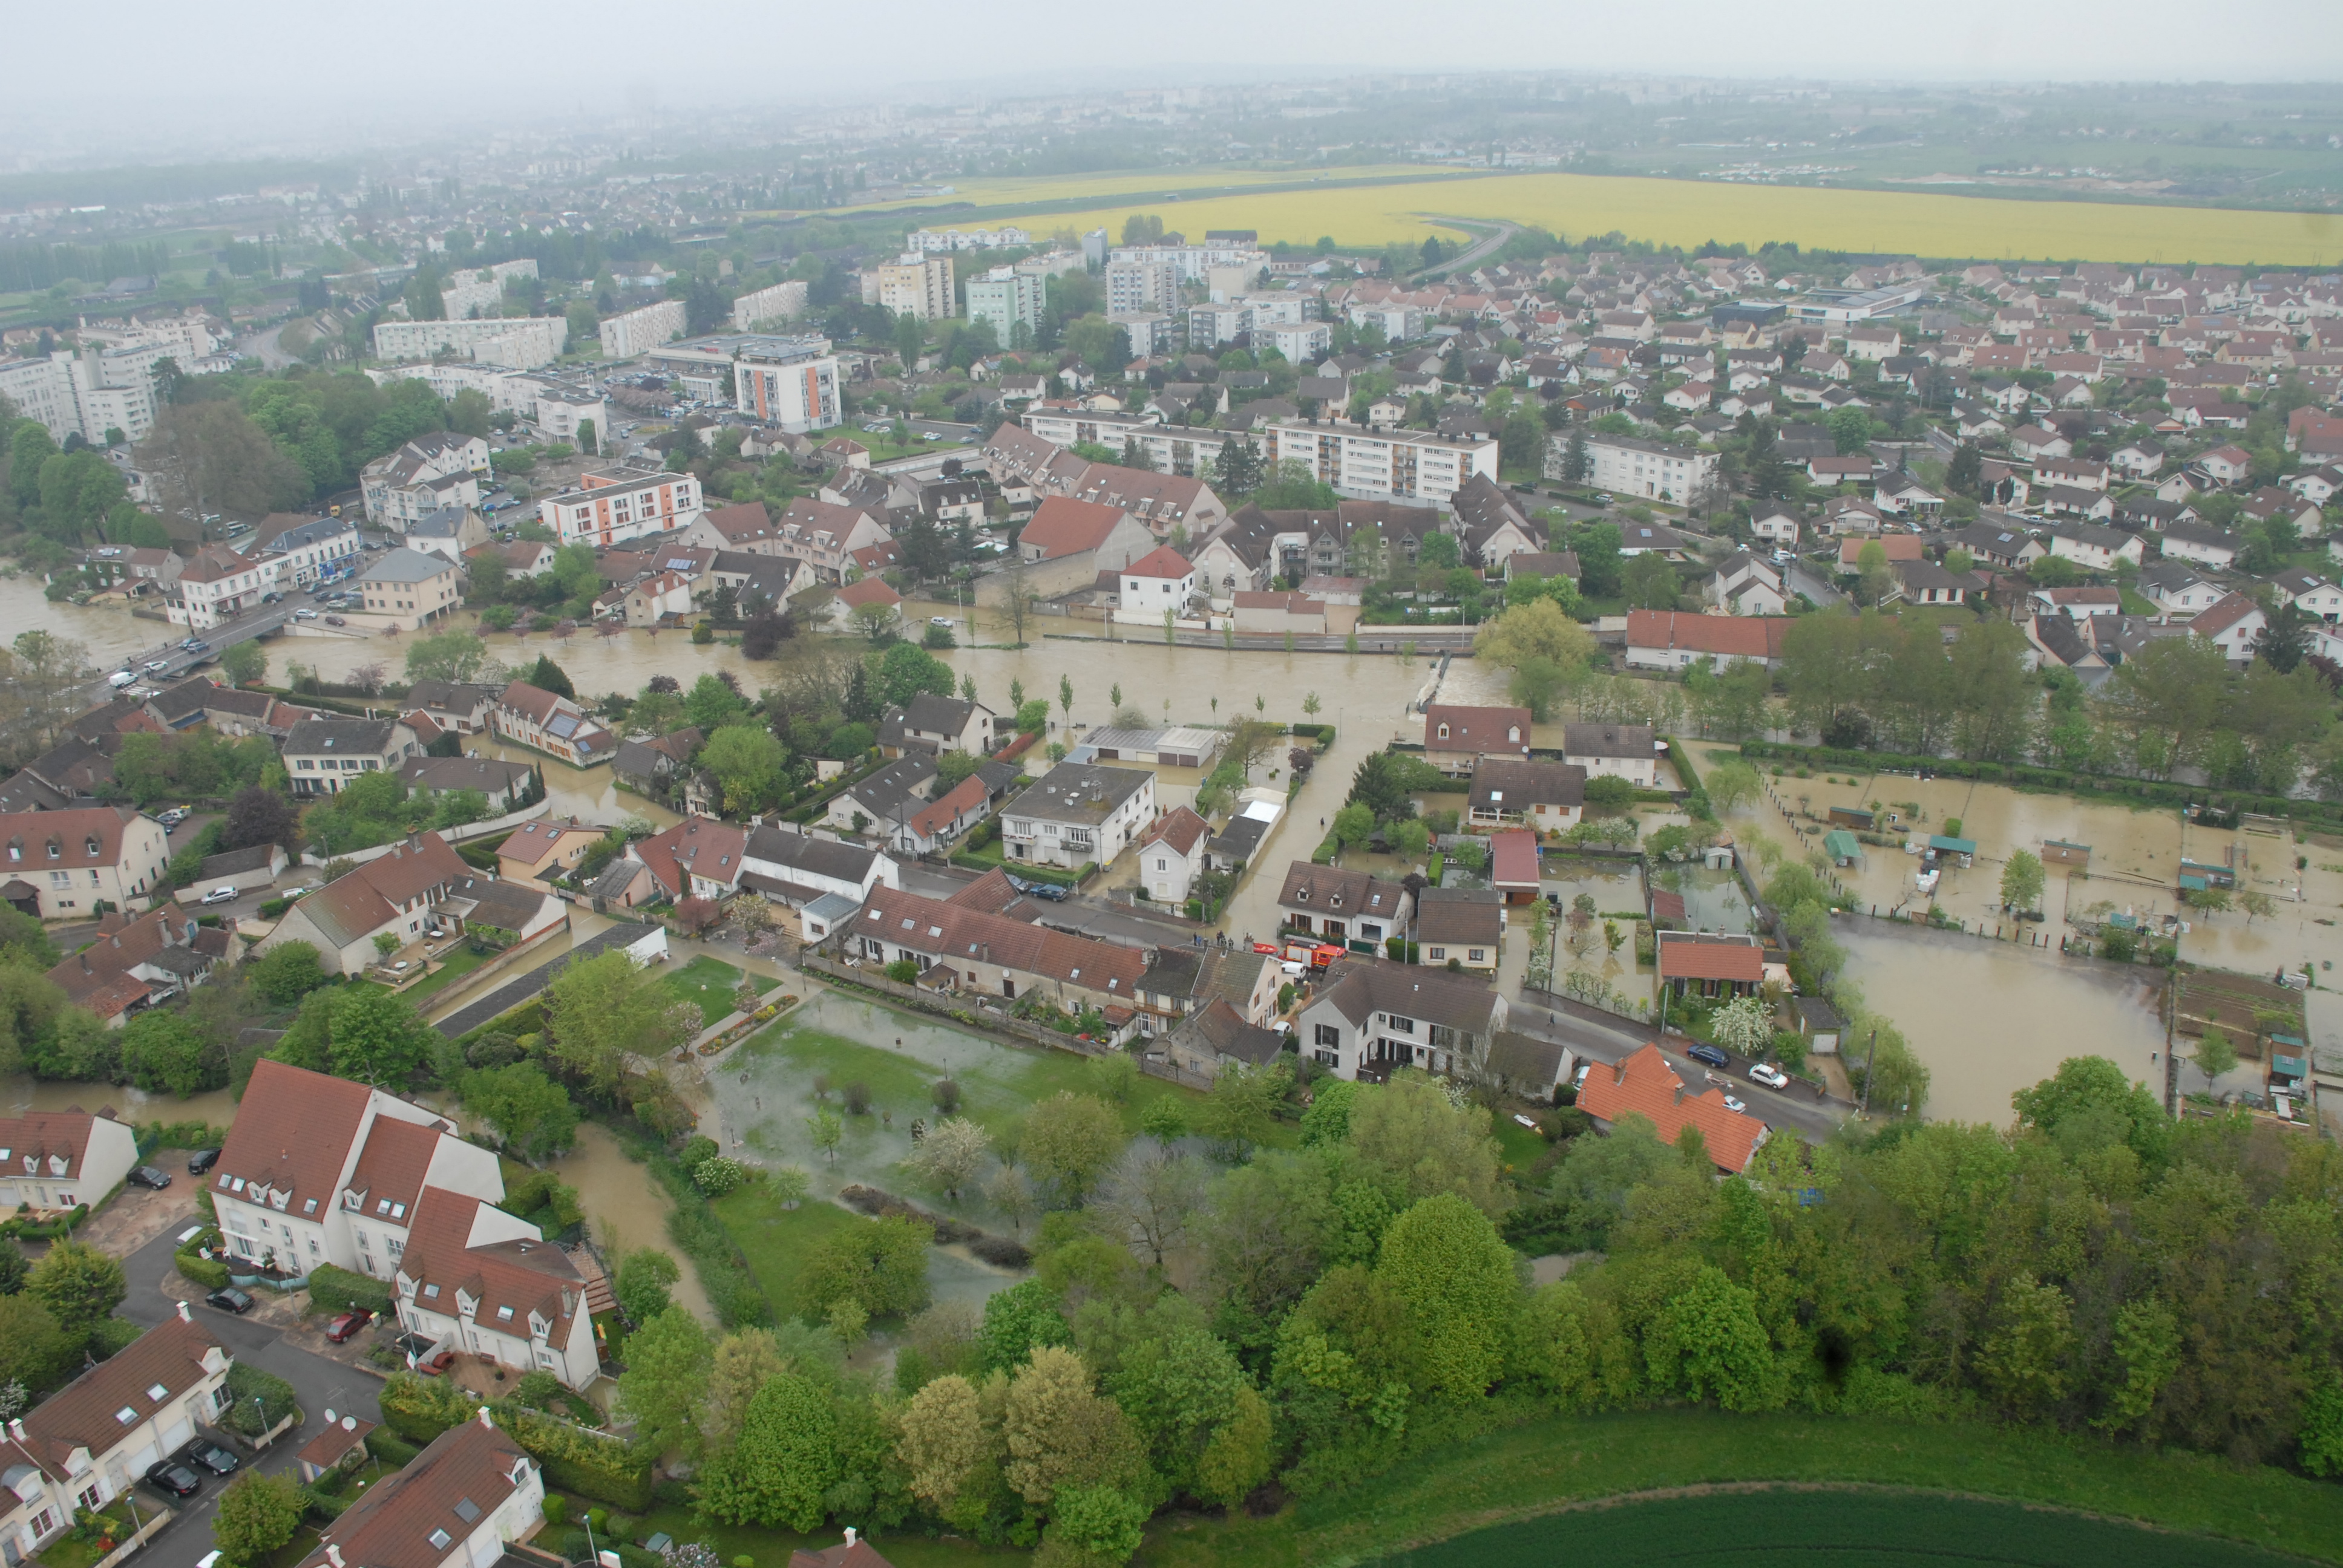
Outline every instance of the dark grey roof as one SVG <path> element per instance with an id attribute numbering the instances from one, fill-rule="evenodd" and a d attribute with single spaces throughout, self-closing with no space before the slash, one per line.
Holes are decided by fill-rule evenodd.
<path id="1" fill-rule="evenodd" d="M 429 580 L 451 569 L 451 564 L 446 557 L 400 547 L 387 553 L 362 575 L 363 582 L 417 583 Z"/>
<path id="2" fill-rule="evenodd" d="M 502 687 L 475 683 L 464 683 L 437 679 L 424 679 L 413 683 L 402 703 L 407 709 L 454 713 L 472 713 L 494 705 Z"/>
<path id="3" fill-rule="evenodd" d="M 1576 764 L 1483 756 L 1477 760 L 1472 782 L 1471 809 L 1525 809 L 1534 806 L 1580 806 L 1584 801 L 1588 771 Z"/>
<path id="4" fill-rule="evenodd" d="M 400 767 L 401 779 L 410 787 L 438 792 L 470 789 L 488 795 L 518 788 L 534 771 L 528 764 L 491 758 L 441 758 L 426 757 L 410 759 Z"/>
<path id="5" fill-rule="evenodd" d="M 843 793 L 870 809 L 874 815 L 883 816 L 906 799 L 916 797 L 924 801 L 928 781 L 934 778 L 939 769 L 934 755 L 917 751 L 901 758 L 854 785 Z"/>
<path id="6" fill-rule="evenodd" d="M 1207 847 L 1212 855 L 1223 859 L 1250 861 L 1258 849 L 1270 824 L 1258 819 L 1240 817 L 1232 819 L 1212 839 Z"/>
<path id="7" fill-rule="evenodd" d="M 378 756 L 389 748 L 396 720 L 337 718 L 314 718 L 304 719 L 287 736 L 282 751 L 287 755 L 322 755 L 327 752 Z"/>
<path id="8" fill-rule="evenodd" d="M 1451 974 L 1443 970 L 1362 957 L 1347 957 L 1338 961 L 1316 1002 L 1329 1003 L 1354 1022 L 1363 1023 L 1374 1012 L 1395 1014 L 1478 1033 L 1485 1030 L 1499 998 L 1485 979 Z"/>
<path id="9" fill-rule="evenodd" d="M 1232 1058 L 1256 1067 L 1273 1061 L 1282 1048 L 1282 1037 L 1276 1032 L 1250 1024 L 1228 1001 L 1216 998 L 1191 1018 L 1183 1027 L 1203 1039 L 1216 1055 Z"/>
<path id="10" fill-rule="evenodd" d="M 1425 888 L 1419 899 L 1415 923 L 1417 939 L 1423 943 L 1480 942 L 1493 946 L 1500 939 L 1503 928 L 1500 894 L 1495 889 Z"/>
<path id="11" fill-rule="evenodd" d="M 506 880 L 482 875 L 465 879 L 452 886 L 449 896 L 474 900 L 476 906 L 467 921 L 518 931 L 538 914 L 549 894 Z"/>
<path id="12" fill-rule="evenodd" d="M 1128 799 L 1153 780 L 1152 772 L 1098 765 L 1061 763 L 1036 783 L 1002 806 L 1002 814 L 1044 820 L 1095 825 L 1111 816 Z"/>
<path id="13" fill-rule="evenodd" d="M 742 852 L 744 859 L 756 859 L 806 874 L 860 883 L 879 856 L 877 850 L 806 833 L 790 832 L 770 823 L 758 827 L 749 834 Z"/>
<path id="14" fill-rule="evenodd" d="M 1563 750 L 1568 755 L 1651 759 L 1658 755 L 1653 726 L 1583 722 L 1564 724 Z"/>
<path id="15" fill-rule="evenodd" d="M 1542 1040 L 1509 1030 L 1502 1030 L 1493 1033 L 1486 1059 L 1487 1070 L 1518 1089 L 1534 1085 L 1547 1090 L 1559 1081 L 1564 1049 L 1560 1042 Z"/>

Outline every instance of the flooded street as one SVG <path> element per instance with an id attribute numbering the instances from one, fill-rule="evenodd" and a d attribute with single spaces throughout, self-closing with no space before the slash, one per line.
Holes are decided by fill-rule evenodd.
<path id="1" fill-rule="evenodd" d="M 2053 1074 L 2061 1060 L 2083 1054 L 2106 1056 L 2162 1097 L 2164 1032 L 2157 1006 L 2166 970 L 2117 965 L 1860 917 L 1835 920 L 1834 934 L 1850 953 L 1848 970 L 1872 1008 L 1895 1021 L 1931 1075 L 1928 1117 L 2005 1125 L 2012 1119 L 2011 1094 Z M 1842 1047 L 1849 1069 L 1861 1067 L 1864 1041 L 1850 1038 Z"/>

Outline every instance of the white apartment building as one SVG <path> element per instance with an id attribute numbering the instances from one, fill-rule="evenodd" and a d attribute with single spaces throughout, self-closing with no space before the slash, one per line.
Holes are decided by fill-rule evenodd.
<path id="1" fill-rule="evenodd" d="M 540 518 L 564 543 L 585 542 L 601 548 L 643 536 L 666 533 L 690 527 L 700 516 L 704 503 L 698 478 L 689 473 L 669 473 L 618 468 L 583 475 L 579 492 L 565 497 L 548 497 L 540 505 Z"/>
<path id="2" fill-rule="evenodd" d="M 1465 439 L 1412 430 L 1364 430 L 1298 420 L 1282 421 L 1270 431 L 1275 461 L 1295 460 L 1307 464 L 1315 477 L 1347 497 L 1443 504 L 1475 473 L 1494 482 L 1498 476 L 1498 441 L 1493 437 Z"/>
<path id="3" fill-rule="evenodd" d="M 45 359 L 0 361 L 0 395 L 14 403 L 21 415 L 39 421 L 58 442 L 75 433 L 94 446 L 104 446 L 109 430 L 117 430 L 133 441 L 145 438 L 156 420 L 155 366 L 177 355 L 166 345 L 147 344 L 107 349 L 92 345 L 76 351 L 60 349 Z"/>
<path id="4" fill-rule="evenodd" d="M 1586 481 L 1599 490 L 1683 504 L 1715 474 L 1715 454 L 1632 437 L 1608 435 L 1588 437 L 1585 448 L 1590 467 Z M 1556 437 L 1550 440 L 1544 471 L 1548 478 L 1562 478 L 1567 447 L 1567 437 Z"/>
<path id="5" fill-rule="evenodd" d="M 1257 355 L 1273 348 L 1291 363 L 1302 367 L 1323 358 L 1332 349 L 1332 327 L 1325 322 L 1299 322 L 1292 324 L 1263 325 L 1257 322 L 1252 331 L 1252 350 Z"/>
<path id="6" fill-rule="evenodd" d="M 1271 262 L 1267 253 L 1250 244 L 1225 243 L 1129 246 L 1115 246 L 1111 254 L 1110 264 L 1125 261 L 1174 265 L 1182 282 L 1205 283 L 1212 266 L 1239 266 L 1246 268 L 1249 276 L 1255 276 Z"/>
<path id="7" fill-rule="evenodd" d="M 427 322 L 383 321 L 373 329 L 377 357 L 393 362 L 427 360 L 444 353 L 458 355 L 474 361 L 520 369 L 534 369 L 559 359 L 568 340 L 567 317 L 534 317 Z"/>
<path id="8" fill-rule="evenodd" d="M 667 300 L 604 319 L 598 327 L 603 359 L 615 361 L 632 358 L 683 336 L 688 320 L 682 301 Z"/>
<path id="9" fill-rule="evenodd" d="M 1101 410 L 1061 409 L 1034 406 L 1021 417 L 1030 433 L 1061 448 L 1081 442 L 1104 446 L 1120 453 L 1126 442 L 1135 441 L 1152 461 L 1154 472 L 1191 477 L 1210 473 L 1225 442 L 1245 440 L 1245 434 L 1198 427 L 1164 426 L 1155 416 Z"/>
<path id="10" fill-rule="evenodd" d="M 1173 313 L 1179 309 L 1179 271 L 1175 263 L 1151 260 L 1112 261 L 1105 267 L 1104 281 L 1109 315 L 1150 312 Z"/>
<path id="11" fill-rule="evenodd" d="M 274 563 L 278 582 L 303 588 L 357 562 L 362 549 L 353 518 L 327 517 L 284 530 L 266 541 L 262 548 L 262 561 Z"/>
<path id="12" fill-rule="evenodd" d="M 1184 346 L 1182 321 L 1179 316 L 1143 311 L 1113 313 L 1108 317 L 1111 323 L 1125 329 L 1133 357 L 1168 357 Z"/>
<path id="13" fill-rule="evenodd" d="M 1000 344 L 1011 347 L 1016 327 L 1021 324 L 1029 333 L 1038 331 L 1045 290 L 1044 276 L 1012 267 L 994 267 L 966 284 L 967 318 L 970 323 L 990 321 Z"/>
<path id="14" fill-rule="evenodd" d="M 732 304 L 734 328 L 743 333 L 753 331 L 768 324 L 786 321 L 805 315 L 808 303 L 808 285 L 800 280 L 790 280 L 739 296 Z"/>
<path id="15" fill-rule="evenodd" d="M 806 344 L 741 354 L 733 363 L 735 405 L 739 410 L 793 435 L 843 424 L 839 362 L 823 338 Z"/>
<path id="16" fill-rule="evenodd" d="M 1424 329 L 1424 315 L 1420 307 L 1393 304 L 1370 304 L 1354 302 L 1347 307 L 1345 314 L 1352 326 L 1362 329 L 1371 326 L 1381 329 L 1387 342 L 1399 343 L 1423 337 Z"/>
<path id="17" fill-rule="evenodd" d="M 954 280 L 952 265 L 948 256 L 911 252 L 900 256 L 895 263 L 876 268 L 878 304 L 897 314 L 909 314 L 931 322 L 954 316 Z"/>
<path id="18" fill-rule="evenodd" d="M 986 248 L 1011 248 L 1031 245 L 1032 236 L 1029 232 L 1011 225 L 999 229 L 946 230 L 921 229 L 908 235 L 906 243 L 916 252 L 930 253 Z"/>
<path id="19" fill-rule="evenodd" d="M 548 440 L 576 442 L 579 422 L 591 420 L 599 444 L 610 428 L 607 400 L 599 391 L 574 386 L 551 376 L 483 364 L 457 362 L 370 370 L 368 374 L 380 386 L 402 379 L 421 380 L 442 398 L 452 398 L 458 390 L 476 390 L 485 395 L 496 411 L 518 414 L 532 422 Z"/>
<path id="20" fill-rule="evenodd" d="M 165 608 L 169 621 L 198 632 L 222 625 L 259 606 L 263 595 L 275 589 L 283 566 L 280 558 L 250 558 L 224 543 L 202 545 L 185 563 L 177 578 L 166 588 Z"/>

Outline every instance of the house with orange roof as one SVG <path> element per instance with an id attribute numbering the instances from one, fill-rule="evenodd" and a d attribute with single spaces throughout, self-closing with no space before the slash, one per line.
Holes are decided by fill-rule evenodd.
<path id="1" fill-rule="evenodd" d="M 105 1108 L 94 1115 L 76 1109 L 55 1112 L 35 1111 L 0 1119 L 0 1209 L 11 1212 L 25 1207 L 37 1213 L 68 1211 L 82 1203 L 96 1204 L 116 1188 L 138 1161 L 136 1132 Z"/>
<path id="2" fill-rule="evenodd" d="M 1583 1072 L 1575 1103 L 1604 1133 L 1613 1131 L 1623 1117 L 1638 1116 L 1649 1122 L 1662 1141 L 1674 1145 L 1687 1126 L 1698 1129 L 1709 1157 L 1722 1172 L 1737 1174 L 1746 1169 L 1756 1150 L 1768 1139 L 1771 1130 L 1762 1120 L 1725 1108 L 1722 1090 L 1712 1087 L 1692 1095 L 1655 1044 L 1647 1043 L 1616 1064 L 1589 1063 Z"/>
<path id="3" fill-rule="evenodd" d="M 297 901 L 255 950 L 263 954 L 290 940 L 313 944 L 327 973 L 355 975 L 378 960 L 374 938 L 387 933 L 402 946 L 421 940 L 427 928 L 458 918 L 458 912 L 443 908 L 474 873 L 437 832 L 426 832 L 403 841 Z"/>
<path id="4" fill-rule="evenodd" d="M 325 1526 L 317 1547 L 300 1562 L 302 1568 L 472 1568 L 498 1562 L 534 1563 L 551 1561 L 543 1553 L 513 1553 L 509 1545 L 527 1540 L 544 1527 L 546 1493 L 542 1466 L 495 1423 L 484 1405 L 476 1415 L 443 1432 L 407 1465 L 358 1493 L 348 1509 Z"/>
<path id="5" fill-rule="evenodd" d="M 1704 661 L 1717 670 L 1737 660 L 1754 660 L 1771 668 L 1779 662 L 1791 618 L 1724 616 L 1638 609 L 1628 612 L 1624 660 L 1630 667 L 1680 671 L 1696 661 Z"/>
<path id="6" fill-rule="evenodd" d="M 96 939 L 51 968 L 47 976 L 75 1005 L 92 1012 L 111 1028 L 120 1028 L 135 1012 L 183 995 L 209 977 L 216 959 L 196 946 L 201 930 L 195 915 L 167 904 L 144 915 L 115 925 L 119 917 L 108 916 Z"/>
<path id="7" fill-rule="evenodd" d="M 990 797 L 983 779 L 972 773 L 946 794 L 900 822 L 889 825 L 890 847 L 912 856 L 940 852 L 990 813 Z"/>
<path id="8" fill-rule="evenodd" d="M 1147 952 L 903 890 L 874 886 L 861 911 L 840 925 L 835 935 L 842 952 L 873 965 L 909 961 L 918 968 L 920 987 L 1010 1000 L 1039 996 L 1069 1012 L 1110 1008 L 1134 1010 L 1151 961 Z"/>
<path id="9" fill-rule="evenodd" d="M 862 632 L 865 620 L 875 620 L 880 627 L 891 627 L 901 619 L 901 596 L 878 576 L 868 576 L 838 590 L 833 602 L 833 618 L 840 631 Z"/>
<path id="10" fill-rule="evenodd" d="M 1117 506 L 1052 494 L 1042 501 L 1018 536 L 1015 548 L 1027 564 L 1027 591 L 1050 597 L 1094 583 L 1101 572 L 1116 573 L 1155 550 L 1157 542 L 1145 525 Z M 998 575 L 983 579 L 998 596 L 1004 579 Z"/>
<path id="11" fill-rule="evenodd" d="M 574 700 L 517 679 L 506 686 L 490 712 L 491 726 L 499 737 L 554 756 L 581 769 L 611 759 L 617 751 L 618 740 Z"/>
<path id="12" fill-rule="evenodd" d="M 598 826 L 581 824 L 575 818 L 548 819 L 521 823 L 499 846 L 498 853 L 498 876 L 502 879 L 546 890 L 553 879 L 568 875 L 592 848 L 606 838 L 606 830 Z"/>
<path id="13" fill-rule="evenodd" d="M 1726 998 L 1755 994 L 1764 982 L 1763 946 L 1758 938 L 1743 933 L 1658 932 L 1657 970 L 1661 985 L 1681 997 L 1690 994 L 1709 998 Z"/>
<path id="14" fill-rule="evenodd" d="M 647 867 L 665 895 L 671 900 L 697 897 L 720 900 L 738 892 L 743 874 L 749 828 L 694 815 L 655 836 L 636 842 L 630 852 Z"/>
<path id="15" fill-rule="evenodd" d="M 43 919 L 86 918 L 105 904 L 118 909 L 142 908 L 162 890 L 170 851 L 166 831 L 157 821 L 127 807 L 95 806 L 63 809 L 0 813 L 0 898 L 22 912 Z"/>
<path id="16" fill-rule="evenodd" d="M 1157 622 L 1167 610 L 1177 616 L 1184 614 L 1196 593 L 1197 569 L 1189 560 L 1167 546 L 1156 548 L 1119 569 L 1117 619 Z"/>

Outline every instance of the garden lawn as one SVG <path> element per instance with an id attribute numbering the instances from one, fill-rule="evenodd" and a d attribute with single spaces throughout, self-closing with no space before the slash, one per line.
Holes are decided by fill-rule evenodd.
<path id="1" fill-rule="evenodd" d="M 732 997 L 743 976 L 740 969 L 705 954 L 664 976 L 662 982 L 677 1000 L 696 1002 L 701 1009 L 704 1024 L 711 1024 L 736 1010 Z M 780 980 L 760 975 L 753 977 L 761 995 L 779 988 Z"/>
<path id="2" fill-rule="evenodd" d="M 499 955 L 494 951 L 476 955 L 468 944 L 458 946 L 442 962 L 442 966 L 405 993 L 410 1000 L 418 1002 L 449 985 L 461 977 L 481 967 Z"/>
<path id="3" fill-rule="evenodd" d="M 1594 1499 L 1643 1491 L 1736 1483 L 1861 1483 L 1966 1493 L 2079 1510 L 2215 1535 L 2329 1562 L 2343 1561 L 2343 1489 L 2268 1468 L 2241 1468 L 2207 1456 L 2164 1454 L 2041 1431 L 1975 1422 L 1910 1424 L 1873 1417 L 1776 1415 L 1736 1417 L 1708 1410 L 1673 1409 L 1543 1420 L 1461 1443 L 1342 1492 L 1316 1496 L 1271 1519 L 1163 1518 L 1151 1527 L 1145 1555 L 1151 1568 L 1289 1568 L 1300 1563 L 1360 1562 Z M 1505 1562 L 1565 1560 L 1560 1553 Z"/>
<path id="4" fill-rule="evenodd" d="M 805 1309 L 796 1289 L 813 1249 L 826 1238 L 849 1227 L 869 1221 L 834 1203 L 810 1196 L 793 1211 L 784 1209 L 768 1186 L 752 1183 L 712 1201 L 712 1208 L 745 1256 L 752 1274 L 781 1321 L 799 1316 Z"/>
<path id="5" fill-rule="evenodd" d="M 1548 1142 L 1542 1133 L 1514 1122 L 1510 1111 L 1492 1111 L 1493 1133 L 1500 1146 L 1502 1162 L 1508 1172 L 1525 1171 L 1548 1151 Z"/>

